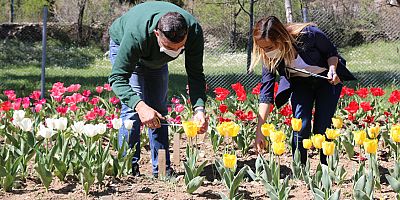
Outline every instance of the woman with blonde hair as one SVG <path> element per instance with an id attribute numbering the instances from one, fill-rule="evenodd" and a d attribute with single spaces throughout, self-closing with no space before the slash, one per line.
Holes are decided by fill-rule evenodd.
<path id="1" fill-rule="evenodd" d="M 342 88 L 342 81 L 353 80 L 357 80 L 348 70 L 345 66 L 345 60 L 338 53 L 336 48 L 323 32 L 312 23 L 282 24 L 279 19 L 273 16 L 260 19 L 255 25 L 253 32 L 253 56 L 250 69 L 252 70 L 261 60 L 263 64 L 258 119 L 255 144 L 258 151 L 265 147 L 264 137 L 261 132 L 261 127 L 267 117 L 270 106 L 274 103 L 279 108 L 283 105 L 290 99 L 294 117 L 302 120 L 302 127 L 300 131 L 293 133 L 292 149 L 293 154 L 297 146 L 299 149 L 302 163 L 305 164 L 307 157 L 307 153 L 302 144 L 302 140 L 309 138 L 311 131 L 316 134 L 324 134 L 326 129 L 331 123 L 331 119 L 335 112 L 337 104 Z M 279 86 L 275 99 L 274 96 L 274 88 L 276 73 L 280 76 Z M 321 162 L 326 164 L 326 157 L 321 153 Z M 313 108 L 315 108 L 314 118 L 312 123 L 312 117 Z"/>

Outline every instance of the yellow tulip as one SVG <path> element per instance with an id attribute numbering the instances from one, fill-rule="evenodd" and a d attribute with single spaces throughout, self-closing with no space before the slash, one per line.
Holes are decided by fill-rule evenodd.
<path id="1" fill-rule="evenodd" d="M 273 143 L 282 142 L 286 139 L 286 136 L 283 131 L 273 131 L 270 136 L 271 140 Z"/>
<path id="2" fill-rule="evenodd" d="M 372 154 L 376 154 L 378 146 L 378 140 L 376 139 L 366 139 L 366 141 L 364 141 L 364 148 L 367 153 Z"/>
<path id="3" fill-rule="evenodd" d="M 374 139 L 379 135 L 380 127 L 379 125 L 375 125 L 377 126 L 373 126 L 369 128 L 368 129 L 368 134 L 371 139 Z"/>
<path id="4" fill-rule="evenodd" d="M 322 148 L 322 144 L 325 140 L 325 136 L 320 134 L 316 134 L 312 136 L 311 139 L 314 147 L 318 149 L 321 149 Z"/>
<path id="5" fill-rule="evenodd" d="M 312 143 L 311 139 L 303 139 L 303 143 L 302 141 L 303 145 L 303 147 L 306 149 L 310 149 L 312 147 Z"/>
<path id="6" fill-rule="evenodd" d="M 261 131 L 263 135 L 267 137 L 270 136 L 271 132 L 274 131 L 275 131 L 275 126 L 272 124 L 263 124 L 261 127 Z"/>
<path id="7" fill-rule="evenodd" d="M 367 136 L 367 134 L 364 130 L 360 130 L 358 131 L 353 131 L 354 139 L 355 143 L 358 145 L 363 145 L 365 140 L 366 140 Z"/>
<path id="8" fill-rule="evenodd" d="M 237 158 L 236 155 L 226 154 L 224 154 L 223 157 L 223 163 L 226 168 L 234 169 L 233 168 L 235 167 Z"/>
<path id="9" fill-rule="evenodd" d="M 283 142 L 273 142 L 272 145 L 272 147 L 274 154 L 279 156 L 283 154 L 285 151 L 285 143 Z"/>
<path id="10" fill-rule="evenodd" d="M 216 127 L 216 128 L 218 132 L 221 136 L 228 137 L 236 137 L 240 130 L 240 126 L 233 122 L 223 122 Z"/>
<path id="11" fill-rule="evenodd" d="M 343 125 L 343 119 L 340 117 L 334 117 L 336 118 L 332 118 L 332 122 L 333 126 L 337 129 L 341 129 Z"/>
<path id="12" fill-rule="evenodd" d="M 340 130 L 338 129 L 331 129 L 327 128 L 325 133 L 328 139 L 334 140 L 335 139 L 339 136 L 340 136 Z"/>
<path id="13" fill-rule="evenodd" d="M 394 142 L 399 143 L 400 141 L 400 125 L 394 125 L 393 127 L 392 125 L 390 132 L 390 136 Z"/>
<path id="14" fill-rule="evenodd" d="M 182 124 L 184 131 L 187 136 L 187 137 L 191 138 L 196 136 L 198 131 L 199 131 L 199 128 L 195 122 L 191 121 L 185 121 L 183 122 L 182 123 Z"/>
<path id="15" fill-rule="evenodd" d="M 292 118 L 291 121 L 291 123 L 293 131 L 300 131 L 302 127 L 302 119 Z"/>
<path id="16" fill-rule="evenodd" d="M 323 142 L 322 143 L 323 154 L 327 156 L 332 156 L 334 153 L 335 148 L 335 144 L 336 143 L 332 142 L 325 141 Z"/>

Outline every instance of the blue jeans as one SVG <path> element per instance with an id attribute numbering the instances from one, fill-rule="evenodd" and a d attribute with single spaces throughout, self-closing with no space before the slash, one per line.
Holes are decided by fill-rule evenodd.
<path id="1" fill-rule="evenodd" d="M 312 122 L 312 111 L 315 105 L 313 128 L 312 133 L 325 135 L 326 128 L 330 127 L 332 122 L 332 118 L 335 113 L 342 87 L 341 83 L 334 85 L 330 84 L 327 80 L 318 78 L 310 77 L 305 78 L 297 77 L 290 78 L 292 92 L 291 101 L 294 117 L 297 118 L 302 119 L 302 129 L 298 132 L 293 132 L 292 150 L 293 156 L 298 145 L 302 163 L 305 164 L 307 159 L 307 150 L 303 148 L 302 140 L 310 137 Z M 322 163 L 326 165 L 326 157 L 321 150 L 320 157 Z"/>
<path id="2" fill-rule="evenodd" d="M 168 114 L 167 105 L 168 79 L 168 66 L 167 64 L 159 69 L 152 69 L 142 66 L 135 66 L 135 69 L 130 78 L 129 83 L 134 91 L 140 95 L 142 100 L 149 106 L 157 111 L 164 116 Z M 132 129 L 129 133 L 127 129 L 124 126 L 119 130 L 118 139 L 120 147 L 126 137 L 127 139 L 129 134 L 129 145 L 132 149 L 136 144 L 136 149 L 132 160 L 132 164 L 138 164 L 140 157 L 140 130 L 141 122 L 138 113 L 131 108 L 124 104 L 122 104 L 121 115 L 123 122 L 129 119 L 134 121 Z M 168 133 L 168 126 L 161 126 L 160 128 L 154 129 L 148 129 L 148 134 L 150 145 L 152 164 L 152 168 L 153 174 L 158 174 L 158 149 L 166 149 L 166 160 L 167 170 L 170 170 L 170 159 Z M 110 58 L 112 65 L 114 62 L 120 45 L 115 44 L 111 39 L 110 44 Z"/>

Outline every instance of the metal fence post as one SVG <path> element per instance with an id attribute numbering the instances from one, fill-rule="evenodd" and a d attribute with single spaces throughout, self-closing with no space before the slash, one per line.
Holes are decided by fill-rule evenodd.
<path id="1" fill-rule="evenodd" d="M 10 23 L 13 23 L 14 21 L 14 0 L 11 0 L 10 11 Z"/>
<path id="2" fill-rule="evenodd" d="M 304 5 L 302 2 L 302 11 L 303 21 L 304 23 L 308 22 L 308 7 L 306 2 L 304 2 Z"/>
<path id="3" fill-rule="evenodd" d="M 48 10 L 47 6 L 44 6 L 43 13 L 43 19 L 42 38 L 42 56 L 41 75 L 41 98 L 44 98 L 45 94 L 45 71 L 46 57 L 46 52 L 47 34 L 47 16 Z"/>

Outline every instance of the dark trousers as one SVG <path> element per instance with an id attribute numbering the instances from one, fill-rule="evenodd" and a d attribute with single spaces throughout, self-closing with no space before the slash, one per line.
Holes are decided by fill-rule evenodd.
<path id="1" fill-rule="evenodd" d="M 297 146 L 298 145 L 301 157 L 301 162 L 305 165 L 307 158 L 307 150 L 303 148 L 302 140 L 310 138 L 311 130 L 312 127 L 312 133 L 325 135 L 326 128 L 330 127 L 332 122 L 332 118 L 335 113 L 338 101 L 342 88 L 342 84 L 332 85 L 325 79 L 310 77 L 293 77 L 290 79 L 292 92 L 291 101 L 293 113 L 295 118 L 302 119 L 302 129 L 298 132 L 293 132 L 292 150 L 293 156 Z M 326 157 L 320 150 L 320 159 L 323 164 L 327 164 Z M 314 116 L 312 116 L 313 109 L 315 106 Z"/>

